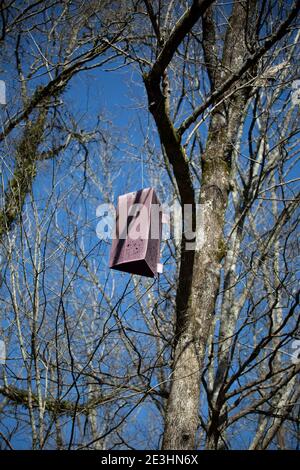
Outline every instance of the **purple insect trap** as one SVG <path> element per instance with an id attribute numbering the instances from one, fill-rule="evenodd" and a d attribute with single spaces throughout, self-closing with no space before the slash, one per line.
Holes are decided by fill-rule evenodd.
<path id="1" fill-rule="evenodd" d="M 146 188 L 138 191 L 119 196 L 116 212 L 116 223 L 115 238 L 113 238 L 110 256 L 109 267 L 112 269 L 153 278 L 162 271 L 162 264 L 160 264 L 160 248 L 162 229 L 162 220 L 163 216 L 160 202 L 153 188 Z"/>

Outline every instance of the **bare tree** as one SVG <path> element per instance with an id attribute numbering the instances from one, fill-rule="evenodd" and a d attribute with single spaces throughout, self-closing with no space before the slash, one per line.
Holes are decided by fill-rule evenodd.
<path id="1" fill-rule="evenodd" d="M 296 18 L 300 3 L 245 0 L 227 3 L 209 0 L 86 2 L 69 1 L 63 2 L 3 2 L 2 7 L 1 51 L 4 73 L 11 75 L 9 99 L 1 129 L 2 193 L 0 220 L 2 267 L 1 287 L 2 331 L 8 350 L 6 365 L 1 367 L 1 447 L 13 447 L 74 449 L 162 448 L 167 449 L 296 448 L 299 437 L 299 366 L 297 343 L 299 332 L 297 268 L 296 262 L 299 203 L 299 145 L 297 138 L 300 105 L 295 86 L 299 73 L 297 59 L 299 36 Z M 192 209 L 192 227 L 182 226 L 181 241 L 171 238 L 162 244 L 166 272 L 154 281 L 118 273 L 109 273 L 107 265 L 109 242 L 97 239 L 95 209 L 100 202 L 111 202 L 131 185 L 140 185 L 141 164 L 148 182 L 157 188 L 161 200 Z M 88 75 L 104 68 L 128 88 L 128 126 L 122 127 L 112 109 L 103 107 L 95 119 L 87 118 L 80 99 L 74 104 L 74 80 L 81 75 L 90 88 L 99 82 L 99 75 Z"/>
<path id="2" fill-rule="evenodd" d="M 246 235 L 244 229 L 245 220 L 251 217 L 251 208 L 259 195 L 287 183 L 280 181 L 277 187 L 276 172 L 283 163 L 278 154 L 279 141 L 294 137 L 296 121 L 283 137 L 279 133 L 278 142 L 268 141 L 268 119 L 273 102 L 282 94 L 282 80 L 293 80 L 294 69 L 289 69 L 298 37 L 292 27 L 300 5 L 296 2 L 287 13 L 281 7 L 251 1 L 234 2 L 230 14 L 222 13 L 227 18 L 227 28 L 219 27 L 216 17 L 219 7 L 212 2 L 194 1 L 167 35 L 150 2 L 144 2 L 155 33 L 157 56 L 149 72 L 143 74 L 148 96 L 149 109 L 153 116 L 177 185 L 182 207 L 192 204 L 195 220 L 197 199 L 193 177 L 193 160 L 195 152 L 191 142 L 201 140 L 200 149 L 194 168 L 199 177 L 200 191 L 199 201 L 203 215 L 202 222 L 196 230 L 201 231 L 204 242 L 199 250 L 187 250 L 188 237 L 183 232 L 176 300 L 176 325 L 175 352 L 170 393 L 167 406 L 163 445 L 167 449 L 194 449 L 199 421 L 199 393 L 209 338 L 213 331 L 217 297 L 220 290 L 221 273 L 223 272 L 223 302 L 217 339 L 219 343 L 217 371 L 206 391 L 212 420 L 205 427 L 208 447 L 217 447 L 220 441 L 226 413 L 226 392 L 239 376 L 228 377 L 230 349 L 239 320 L 246 298 L 237 306 L 237 300 L 232 291 L 236 283 L 237 257 L 241 250 L 241 241 Z M 259 271 L 274 242 L 279 249 L 279 229 L 287 223 L 298 206 L 299 197 L 295 194 L 282 210 L 272 208 L 276 226 L 268 228 L 272 233 L 257 248 L 258 254 L 254 268 Z M 262 337 L 248 358 L 250 362 L 272 341 L 273 335 L 279 335 L 297 305 L 298 297 L 293 295 L 288 313 L 275 322 L 273 316 L 278 300 L 270 300 L 268 333 Z M 185 85 L 185 74 L 191 79 L 198 76 L 197 67 L 189 64 L 199 52 L 197 42 L 201 45 L 210 91 L 201 104 L 187 89 L 192 85 Z M 174 63 L 177 53 L 182 61 L 182 92 L 178 90 L 172 103 L 172 92 L 175 74 L 180 72 Z M 240 150 L 244 128 L 249 129 L 249 167 L 239 163 L 244 154 Z M 236 214 L 229 237 L 225 237 L 226 210 L 230 201 L 231 194 Z M 292 365 L 285 398 L 289 397 L 297 369 Z M 187 98 L 193 111 L 183 111 L 185 117 L 182 121 L 178 112 Z M 255 115 L 250 123 L 247 111 L 254 101 Z M 270 12 L 278 12 L 278 21 L 265 19 Z M 202 18 L 202 31 L 193 30 L 193 25 Z M 206 140 L 201 139 L 201 129 L 207 120 Z M 257 126 L 261 133 L 255 148 L 254 130 Z M 276 86 L 270 98 L 267 87 L 273 82 Z M 272 188 L 262 189 L 265 181 L 270 181 L 271 176 Z M 289 332 L 289 338 L 296 329 L 294 324 Z M 240 367 L 242 372 L 247 366 L 246 360 Z M 192 69 L 192 74 L 186 74 L 186 68 Z M 260 239 L 262 234 L 256 232 L 255 238 Z M 291 108 L 287 118 L 290 126 Z M 264 94 L 268 109 L 264 109 Z M 208 85 L 204 77 L 203 88 Z M 288 34 L 288 46 L 284 46 Z M 258 102 L 261 109 L 257 114 Z M 196 121 L 204 115 L 203 121 Z M 266 34 L 265 29 L 273 31 Z"/>

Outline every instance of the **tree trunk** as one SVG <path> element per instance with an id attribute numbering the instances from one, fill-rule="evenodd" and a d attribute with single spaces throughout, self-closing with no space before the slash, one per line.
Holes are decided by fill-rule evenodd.
<path id="1" fill-rule="evenodd" d="M 222 260 L 225 253 L 225 246 L 223 234 L 224 219 L 230 188 L 231 155 L 243 115 L 249 92 L 248 88 L 244 87 L 218 106 L 211 115 L 211 120 L 205 153 L 202 157 L 202 178 L 200 202 L 203 215 L 201 227 L 196 230 L 201 232 L 204 242 L 200 250 L 195 252 L 193 265 L 185 268 L 193 273 L 191 287 L 185 308 L 183 309 L 180 289 L 177 293 L 177 324 L 176 345 L 170 394 L 168 401 L 163 445 L 163 449 L 195 449 L 197 430 L 199 423 L 199 408 L 201 375 L 203 370 L 207 343 L 213 319 L 216 299 L 218 293 Z M 214 79 L 219 83 L 226 79 L 226 75 L 235 71 L 241 66 L 245 52 L 245 29 L 247 14 L 245 2 L 235 2 L 225 40 L 221 70 Z M 212 429 L 213 441 L 217 441 L 217 431 Z M 185 263 L 184 252 L 180 263 Z"/>

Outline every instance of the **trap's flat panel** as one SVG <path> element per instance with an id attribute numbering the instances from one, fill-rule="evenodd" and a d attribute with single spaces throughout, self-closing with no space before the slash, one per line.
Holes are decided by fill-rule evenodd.
<path id="1" fill-rule="evenodd" d="M 113 239 L 110 256 L 109 268 L 150 277 L 154 277 L 157 273 L 157 263 L 159 262 L 161 234 L 161 214 L 159 201 L 153 188 L 146 188 L 133 193 L 126 194 L 119 197 L 116 213 L 116 238 Z"/>
<path id="2" fill-rule="evenodd" d="M 152 208 L 150 220 L 150 235 L 148 241 L 147 250 L 145 256 L 145 260 L 147 264 L 153 273 L 157 274 L 157 265 L 160 260 L 160 248 L 162 229 L 162 215 L 160 203 L 154 189 L 152 195 L 151 208 Z M 153 208 L 156 207 L 156 210 Z"/>

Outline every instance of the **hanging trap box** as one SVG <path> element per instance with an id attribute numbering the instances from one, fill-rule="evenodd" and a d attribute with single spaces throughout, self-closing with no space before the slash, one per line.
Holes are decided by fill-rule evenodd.
<path id="1" fill-rule="evenodd" d="M 138 191 L 119 196 L 116 212 L 116 224 L 115 237 L 113 240 L 110 255 L 109 267 L 112 269 L 153 278 L 158 273 L 162 273 L 162 266 L 159 262 L 160 258 L 160 247 L 162 232 L 162 224 L 163 218 L 161 206 L 158 198 L 153 188 L 147 188 Z"/>

